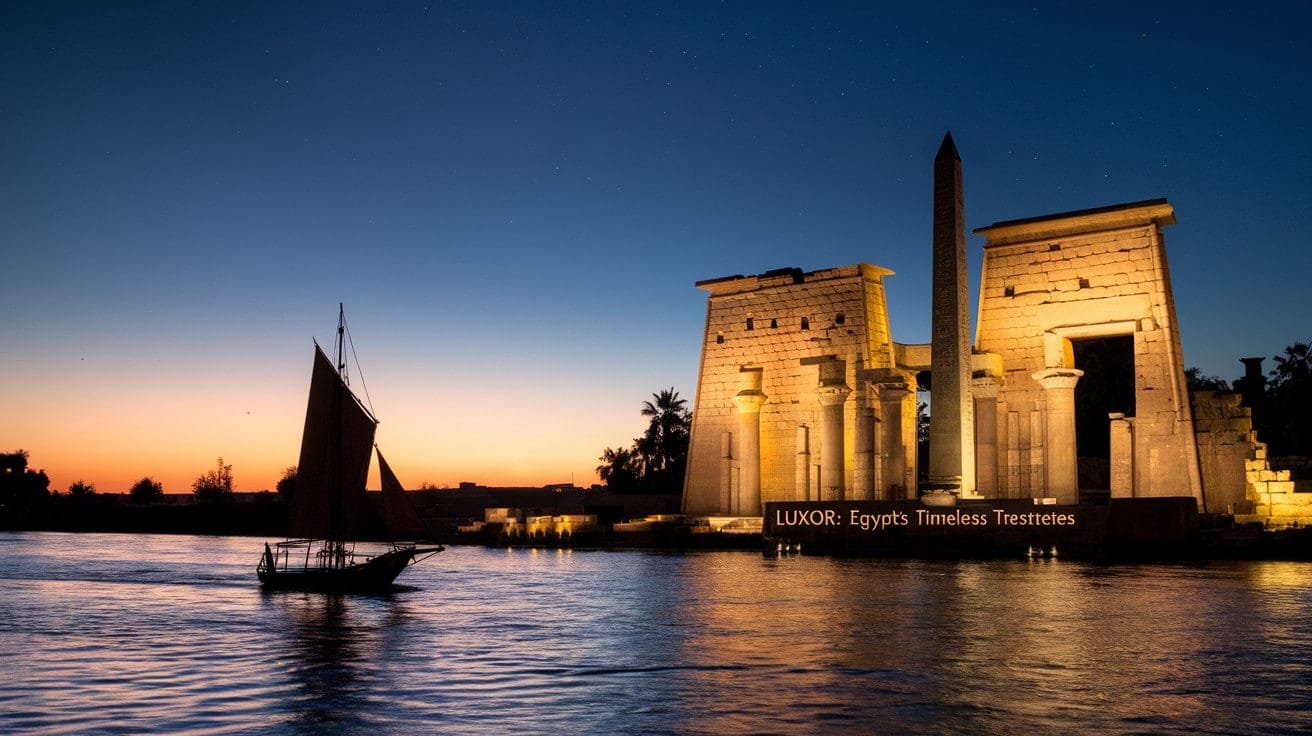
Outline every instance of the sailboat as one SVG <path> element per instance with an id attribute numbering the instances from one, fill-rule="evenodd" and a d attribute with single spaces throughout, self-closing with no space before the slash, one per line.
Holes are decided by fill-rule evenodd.
<path id="1" fill-rule="evenodd" d="M 377 520 L 364 490 L 373 453 L 377 452 L 382 486 L 382 524 L 391 540 L 424 538 L 428 533 L 394 473 L 374 443 L 377 420 L 348 387 L 345 358 L 346 329 L 343 309 L 339 306 L 335 367 L 316 342 L 307 411 L 291 508 L 288 540 L 266 545 L 256 573 L 264 588 L 336 591 L 374 591 L 387 589 L 406 567 L 445 549 L 441 546 L 419 547 L 415 543 L 392 541 L 375 555 L 356 551 L 356 543 L 368 535 L 369 522 Z"/>

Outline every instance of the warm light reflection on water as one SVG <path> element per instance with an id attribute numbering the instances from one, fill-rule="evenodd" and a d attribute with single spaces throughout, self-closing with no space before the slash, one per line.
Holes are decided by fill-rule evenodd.
<path id="1" fill-rule="evenodd" d="M 1312 729 L 1305 707 L 1312 699 L 1312 564 L 1232 563 L 1198 566 L 1103 566 L 1061 561 L 928 562 L 765 557 L 746 553 L 665 554 L 451 549 L 403 576 L 409 586 L 387 597 L 261 593 L 253 581 L 260 539 L 0 533 L 0 673 L 0 733 L 93 733 L 641 733 L 1262 733 Z"/>

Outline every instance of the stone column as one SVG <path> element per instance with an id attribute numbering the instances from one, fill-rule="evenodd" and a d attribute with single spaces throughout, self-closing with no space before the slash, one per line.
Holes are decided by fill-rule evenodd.
<path id="1" fill-rule="evenodd" d="M 740 372 L 740 391 L 733 397 L 738 414 L 738 445 L 736 455 L 739 462 L 739 504 L 734 513 L 746 516 L 757 516 L 762 515 L 760 475 L 761 462 L 760 451 L 760 411 L 766 397 L 762 391 L 762 368 L 743 368 Z"/>
<path id="2" fill-rule="evenodd" d="M 1046 495 L 1056 497 L 1059 504 L 1078 504 L 1078 470 L 1075 437 L 1075 416 L 1074 387 L 1084 371 L 1071 368 L 1052 368 L 1036 372 L 1032 376 L 1044 389 L 1046 408 L 1045 424 L 1046 428 L 1045 437 L 1047 481 Z"/>
<path id="3" fill-rule="evenodd" d="M 1114 498 L 1127 498 L 1134 497 L 1134 457 L 1133 428 L 1134 418 L 1128 418 L 1122 413 L 1110 413 L 1109 417 L 1110 423 L 1109 454 L 1110 496 Z"/>
<path id="4" fill-rule="evenodd" d="M 819 494 L 822 501 L 844 501 L 845 480 L 844 421 L 844 404 L 851 390 L 845 383 L 845 361 L 834 360 L 820 364 L 820 384 L 818 388 L 818 397 L 821 408 L 821 465 Z"/>
<path id="5" fill-rule="evenodd" d="M 976 479 L 976 493 L 984 497 L 995 498 L 1000 497 L 1000 484 L 998 480 L 998 432 L 997 399 L 999 392 L 999 380 L 992 376 L 985 376 L 972 380 L 972 393 L 974 404 Z"/>
<path id="6" fill-rule="evenodd" d="M 795 475 L 795 485 L 794 500 L 811 501 L 810 482 L 811 455 L 810 444 L 810 428 L 806 425 L 800 425 L 797 430 L 797 453 Z"/>
<path id="7" fill-rule="evenodd" d="M 733 514 L 737 504 L 737 499 L 734 487 L 733 449 L 733 433 L 725 431 L 721 436 L 720 471 L 719 485 L 720 501 L 717 513 L 722 514 Z"/>
<path id="8" fill-rule="evenodd" d="M 884 500 L 898 500 L 911 497 L 915 489 L 909 489 L 906 477 L 906 456 L 907 448 L 903 432 L 902 406 L 910 391 L 906 383 L 882 383 L 878 388 L 880 407 L 880 451 L 883 469 L 879 495 Z"/>
<path id="9" fill-rule="evenodd" d="M 853 500 L 865 501 L 874 500 L 874 412 L 872 407 L 868 406 L 868 399 L 860 398 L 856 410 L 853 488 L 851 496 Z"/>

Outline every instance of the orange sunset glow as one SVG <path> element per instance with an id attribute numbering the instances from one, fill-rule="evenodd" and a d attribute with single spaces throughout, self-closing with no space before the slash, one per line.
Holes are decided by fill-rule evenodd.
<path id="1" fill-rule="evenodd" d="M 0 453 L 25 449 L 58 491 L 79 479 L 116 493 L 148 475 L 179 494 L 223 456 L 241 491 L 267 490 L 297 458 L 309 377 L 310 337 L 330 346 L 339 302 L 345 304 L 386 455 L 405 485 L 592 483 L 603 450 L 628 446 L 643 429 L 640 402 L 670 386 L 694 406 L 706 303 L 696 281 L 782 269 L 874 262 L 891 270 L 886 297 L 899 344 L 929 341 L 932 143 L 950 128 L 966 161 L 965 229 L 1022 216 L 1166 196 L 1180 214 L 1170 266 L 1185 364 L 1228 380 L 1238 376 L 1240 356 L 1271 356 L 1304 336 L 1299 317 L 1312 311 L 1297 275 L 1312 271 L 1302 131 L 1303 41 L 1286 11 L 1189 10 L 1151 19 L 1080 10 L 1078 22 L 1040 9 L 956 8 L 944 38 L 942 14 L 861 4 L 811 12 L 694 3 L 683 13 L 432 7 L 324 7 L 322 19 L 277 6 L 102 5 L 73 9 L 57 2 L 0 5 L 6 54 L 0 77 L 15 114 L 0 116 L 0 231 L 6 279 L 0 291 Z M 976 284 L 982 240 L 971 236 L 969 273 Z M 1236 37 L 1263 39 L 1256 53 L 1232 45 Z M 1072 48 L 1070 28 L 1099 27 Z"/>
<path id="2" fill-rule="evenodd" d="M 99 492 L 124 492 L 145 475 L 162 483 L 166 493 L 189 493 L 196 477 L 214 466 L 217 456 L 232 465 L 237 491 L 271 490 L 284 469 L 296 463 L 308 389 L 309 350 L 301 349 L 305 367 L 284 356 L 265 371 L 239 365 L 230 371 L 212 370 L 183 374 L 111 372 L 85 360 L 28 382 L 28 390 L 15 396 L 0 423 L 0 436 L 30 453 L 33 468 L 46 470 L 53 490 L 80 480 L 94 484 Z M 422 376 L 389 370 L 375 359 L 377 371 L 364 377 L 380 422 L 376 439 L 405 486 L 455 486 L 464 480 L 492 486 L 535 486 L 572 481 L 584 487 L 595 482 L 596 459 L 605 447 L 626 444 L 643 429 L 637 410 L 644 394 L 637 392 L 624 396 L 590 394 L 578 383 L 539 377 L 542 393 L 497 395 L 476 376 Z M 19 416 L 31 418 L 20 429 L 8 423 Z M 376 467 L 371 469 L 370 488 L 380 487 Z"/>

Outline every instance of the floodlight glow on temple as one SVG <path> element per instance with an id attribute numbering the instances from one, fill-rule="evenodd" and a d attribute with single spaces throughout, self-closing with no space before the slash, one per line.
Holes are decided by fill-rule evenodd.
<path id="1" fill-rule="evenodd" d="M 1291 507 L 1292 481 L 1265 466 L 1265 449 L 1253 431 L 1249 412 L 1232 396 L 1198 393 L 1190 404 L 1162 229 L 1175 223 L 1173 207 L 1163 198 L 1003 222 L 974 230 L 985 239 L 973 342 L 967 307 L 966 247 L 961 160 L 949 134 L 935 160 L 933 261 L 932 336 L 930 345 L 894 343 L 885 294 L 894 272 L 866 263 L 810 271 L 788 268 L 697 282 L 709 295 L 683 503 L 685 514 L 760 517 L 769 505 L 918 501 L 946 505 L 979 501 L 1007 502 L 996 518 L 1009 518 L 1017 502 L 1064 507 L 1116 504 L 1123 499 L 1175 499 L 1202 512 L 1223 513 L 1276 525 L 1306 518 L 1309 509 Z M 1120 372 L 1127 387 L 1118 403 L 1077 407 L 1076 392 L 1086 372 Z M 927 383 L 932 399 L 927 468 L 920 468 L 917 450 L 917 391 Z M 1088 468 L 1076 442 L 1102 447 L 1101 466 Z M 1090 346 L 1122 347 L 1117 360 L 1090 358 Z M 1077 437 L 1077 419 L 1097 438 Z"/>

